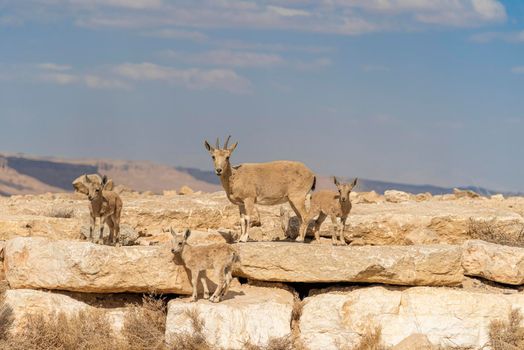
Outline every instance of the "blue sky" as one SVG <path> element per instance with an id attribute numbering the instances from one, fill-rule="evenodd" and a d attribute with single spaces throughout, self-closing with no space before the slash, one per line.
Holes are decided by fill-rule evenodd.
<path id="1" fill-rule="evenodd" d="M 524 191 L 524 163 L 522 159 L 524 123 L 524 5 L 523 1 L 465 0 L 297 0 L 235 1 L 219 0 L 0 0 L 0 151 L 42 155 L 153 160 L 164 163 L 210 169 L 212 165 L 202 140 L 231 135 L 240 143 L 233 158 L 236 163 L 288 159 L 301 160 L 318 173 L 412 183 L 446 185 L 477 185 L 503 190 Z"/>

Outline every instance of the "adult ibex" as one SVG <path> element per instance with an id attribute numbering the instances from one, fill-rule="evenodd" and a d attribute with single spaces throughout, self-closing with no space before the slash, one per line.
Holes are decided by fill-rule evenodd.
<path id="1" fill-rule="evenodd" d="M 240 242 L 245 242 L 249 239 L 248 232 L 251 218 L 254 212 L 254 204 L 273 205 L 289 202 L 300 222 L 301 227 L 299 232 L 302 232 L 303 221 L 307 213 L 305 206 L 306 197 L 315 188 L 316 178 L 313 172 L 300 162 L 290 161 L 276 161 L 264 163 L 246 163 L 231 167 L 230 156 L 237 146 L 238 142 L 228 149 L 229 136 L 226 141 L 223 148 L 220 148 L 218 138 L 214 148 L 205 140 L 205 146 L 213 158 L 216 176 L 218 175 L 230 201 L 239 206 L 241 231 Z M 303 241 L 305 237 L 299 236 L 296 241 Z"/>

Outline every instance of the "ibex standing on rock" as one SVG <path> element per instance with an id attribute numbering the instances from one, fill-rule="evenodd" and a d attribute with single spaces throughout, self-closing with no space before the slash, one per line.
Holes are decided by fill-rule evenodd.
<path id="1" fill-rule="evenodd" d="M 232 167 L 230 161 L 230 156 L 237 146 L 238 142 L 228 149 L 229 136 L 221 149 L 218 138 L 214 148 L 205 140 L 205 146 L 213 158 L 216 175 L 220 176 L 220 180 L 229 200 L 239 206 L 241 231 L 240 242 L 245 242 L 249 239 L 248 232 L 251 219 L 254 213 L 255 204 L 268 205 L 274 205 L 289 202 L 300 222 L 301 226 L 305 225 L 303 221 L 307 213 L 305 205 L 306 197 L 315 187 L 316 178 L 312 171 L 302 163 L 293 161 L 276 161 L 264 163 L 246 163 Z M 303 237 L 298 236 L 297 241 L 303 241 Z"/>
<path id="2" fill-rule="evenodd" d="M 196 301 L 197 297 L 197 288 L 199 276 L 204 289 L 204 298 L 214 302 L 219 302 L 221 298 L 226 294 L 232 279 L 232 273 L 233 263 L 238 260 L 238 256 L 232 245 L 225 243 L 215 243 L 203 245 L 192 245 L 186 244 L 191 232 L 188 228 L 181 239 L 178 238 L 175 231 L 169 229 L 173 237 L 171 250 L 177 260 L 178 258 L 187 269 L 191 271 L 192 296 L 190 301 Z M 209 291 L 206 279 L 206 269 L 214 269 L 218 274 L 219 281 L 216 289 L 213 295 L 209 299 Z"/>
<path id="3" fill-rule="evenodd" d="M 338 230 L 339 240 L 341 245 L 346 245 L 344 234 L 346 220 L 351 210 L 352 206 L 350 199 L 350 193 L 357 183 L 357 177 L 350 183 L 339 183 L 336 177 L 334 177 L 334 183 L 338 189 L 338 193 L 333 191 L 326 190 L 317 192 L 312 195 L 309 212 L 306 218 L 306 224 L 300 234 L 304 237 L 309 223 L 314 217 L 319 216 L 315 221 L 314 233 L 316 242 L 320 244 L 320 226 L 329 215 L 333 224 L 332 242 L 335 246 L 339 244 L 336 237 Z"/>
<path id="4" fill-rule="evenodd" d="M 99 242 L 103 243 L 103 232 L 105 223 L 107 223 L 110 229 L 109 242 L 110 244 L 114 244 L 118 241 L 120 230 L 120 220 L 123 204 L 119 195 L 113 191 L 104 190 L 105 186 L 107 183 L 107 177 L 104 176 L 101 183 L 91 181 L 89 177 L 85 176 L 85 180 L 88 190 L 88 198 L 90 202 L 90 226 L 89 239 L 92 240 L 96 222 L 96 217 L 100 217 L 100 231 Z"/>

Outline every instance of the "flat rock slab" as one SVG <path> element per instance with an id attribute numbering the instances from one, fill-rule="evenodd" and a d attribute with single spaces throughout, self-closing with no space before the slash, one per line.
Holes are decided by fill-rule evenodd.
<path id="1" fill-rule="evenodd" d="M 515 285 L 520 285 L 524 284 L 524 248 L 506 246 L 486 242 L 479 240 L 473 240 L 464 243 L 463 259 L 462 263 L 465 275 L 481 277 L 496 282 Z"/>
<path id="2" fill-rule="evenodd" d="M 175 344 L 177 334 L 188 333 L 193 334 L 195 330 L 192 325 L 190 313 L 198 317 L 204 322 L 202 334 L 213 347 L 228 349 L 244 349 L 246 343 L 264 347 L 271 338 L 278 338 L 289 336 L 291 332 L 290 326 L 294 301 L 294 297 L 289 291 L 279 288 L 258 287 L 247 285 L 243 285 L 231 289 L 222 301 L 218 303 L 214 303 L 201 299 L 196 302 L 192 303 L 185 299 L 175 299 L 169 302 L 166 326 L 166 342 Z"/>
<path id="3" fill-rule="evenodd" d="M 240 256 L 240 264 L 234 270 L 234 275 L 257 280 L 287 282 L 358 282 L 381 283 L 399 285 L 429 285 L 434 286 L 459 285 L 463 278 L 461 259 L 462 250 L 460 246 L 446 245 L 404 246 L 364 246 L 360 247 L 348 246 L 342 247 L 338 246 L 284 242 L 258 242 L 234 244 Z"/>
<path id="4" fill-rule="evenodd" d="M 191 294 L 191 287 L 186 270 L 183 266 L 175 264 L 169 246 L 123 247 L 110 247 L 86 242 L 68 241 L 52 241 L 39 237 L 28 238 L 20 237 L 8 241 L 4 251 L 4 266 L 7 280 L 11 288 L 23 288 L 61 290 L 84 292 L 105 293 L 128 292 L 149 292 Z M 215 284 L 210 284 L 211 289 Z"/>
<path id="5" fill-rule="evenodd" d="M 524 294 L 516 294 L 508 295 L 466 291 L 458 289 L 427 287 L 399 288 L 369 287 L 371 288 L 352 289 L 327 292 L 306 298 L 300 321 L 301 339 L 309 349 L 337 350 L 345 346 L 352 348 L 358 343 L 371 326 L 381 328 L 382 339 L 385 346 L 394 346 L 413 333 L 425 334 L 433 345 L 479 349 L 489 341 L 489 325 L 492 320 L 498 319 L 506 321 L 511 308 L 524 308 Z"/>
<path id="6" fill-rule="evenodd" d="M 15 334 L 21 332 L 26 325 L 30 316 L 42 316 L 45 318 L 52 318 L 61 313 L 69 317 L 74 316 L 81 312 L 99 312 L 104 317 L 106 317 L 113 331 L 117 334 L 122 330 L 126 313 L 130 310 L 129 307 L 121 307 L 101 308 L 90 305 L 69 295 L 44 291 L 40 291 L 27 289 L 14 289 L 5 291 L 4 298 L 4 305 L 10 308 L 12 312 L 12 324 L 9 331 Z"/>

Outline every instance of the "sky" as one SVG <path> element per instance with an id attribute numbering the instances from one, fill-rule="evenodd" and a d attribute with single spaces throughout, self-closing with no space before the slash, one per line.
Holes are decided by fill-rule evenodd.
<path id="1" fill-rule="evenodd" d="M 212 162 L 202 143 L 206 138 L 214 145 L 217 135 L 223 141 L 230 133 L 239 144 L 231 159 L 235 163 L 285 159 L 302 161 L 318 174 L 365 178 L 395 182 L 449 186 L 472 185 L 507 191 L 524 191 L 524 1 L 470 0 L 274 0 L 256 1 L 198 0 L 0 0 L 0 152 L 20 152 L 36 155 L 82 158 L 110 158 L 151 161 L 212 170 Z"/>

